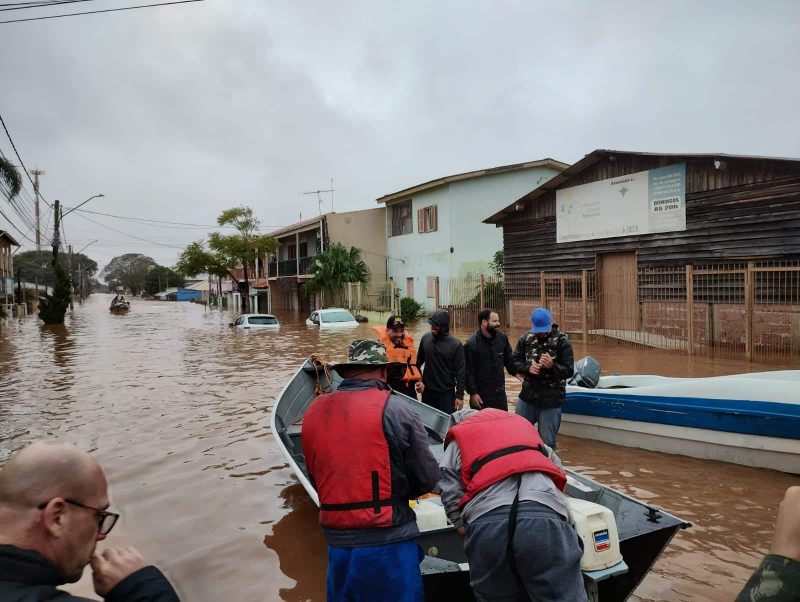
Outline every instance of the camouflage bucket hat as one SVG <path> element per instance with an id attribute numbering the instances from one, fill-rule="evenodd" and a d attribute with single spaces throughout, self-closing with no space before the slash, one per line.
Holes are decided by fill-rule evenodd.
<path id="1" fill-rule="evenodd" d="M 334 364 L 333 369 L 345 366 L 387 366 L 398 363 L 389 361 L 385 347 L 380 341 L 366 339 L 351 341 L 348 351 L 347 361 Z"/>

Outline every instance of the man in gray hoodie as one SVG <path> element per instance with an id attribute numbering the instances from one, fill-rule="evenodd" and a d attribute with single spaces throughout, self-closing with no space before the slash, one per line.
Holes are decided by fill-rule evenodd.
<path id="1" fill-rule="evenodd" d="M 430 332 L 423 335 L 417 354 L 417 366 L 422 372 L 422 402 L 449 414 L 463 407 L 466 369 L 464 351 L 461 341 L 449 332 L 450 319 L 448 311 L 442 309 L 436 309 L 428 320 Z"/>

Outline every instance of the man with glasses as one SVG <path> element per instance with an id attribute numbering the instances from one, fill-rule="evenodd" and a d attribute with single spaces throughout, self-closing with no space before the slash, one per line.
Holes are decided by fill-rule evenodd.
<path id="1" fill-rule="evenodd" d="M 177 594 L 162 573 L 153 566 L 148 566 L 134 548 L 109 548 L 96 555 L 96 543 L 104 540 L 120 516 L 108 510 L 107 480 L 99 464 L 87 453 L 71 445 L 40 442 L 27 446 L 15 454 L 0 471 L 0 599 L 4 602 L 36 602 L 54 599 L 65 602 L 88 601 L 57 589 L 58 585 L 80 580 L 87 563 L 92 565 L 95 592 L 107 600 L 117 602 L 178 602 Z"/>

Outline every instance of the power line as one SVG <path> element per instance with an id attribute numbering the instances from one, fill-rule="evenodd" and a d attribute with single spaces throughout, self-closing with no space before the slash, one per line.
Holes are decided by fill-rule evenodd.
<path id="1" fill-rule="evenodd" d="M 19 153 L 7 127 L 5 122 L 0 113 L 0 121 L 6 134 L 19 162 L 32 186 L 34 185 L 34 183 L 29 172 L 21 158 Z M 49 204 L 40 193 L 40 197 L 45 203 L 48 207 L 52 208 L 52 205 Z"/>
<path id="2" fill-rule="evenodd" d="M 75 210 L 80 213 L 87 213 L 109 217 L 137 222 L 143 222 L 155 224 L 162 224 L 178 226 L 184 226 L 198 228 L 233 228 L 233 226 L 224 226 L 177 222 L 132 217 L 116 215 L 107 213 L 90 210 L 80 209 Z"/>
<path id="3" fill-rule="evenodd" d="M 79 213 L 80 217 L 100 226 L 123 235 L 140 241 L 146 242 L 153 245 L 166 247 L 176 249 L 181 249 L 185 248 L 173 245 L 159 243 L 135 236 L 122 231 L 111 227 L 91 219 L 86 216 Z"/>
<path id="4" fill-rule="evenodd" d="M 18 232 L 26 239 L 31 242 L 35 244 L 36 241 L 27 236 L 24 232 L 17 227 L 5 214 L 1 209 L 0 211 L 0 215 Z"/>
<path id="5" fill-rule="evenodd" d="M 0 12 L 15 10 L 23 10 L 35 8 L 41 8 L 60 5 L 63 4 L 69 4 L 81 2 L 92 1 L 94 0 L 57 0 L 49 2 L 45 2 L 10 4 L 0 4 L 0 6 L 7 8 L 0 8 Z"/>
<path id="6" fill-rule="evenodd" d="M 64 17 L 103 13 L 115 12 L 171 5 L 200 2 L 206 0 L 176 0 L 171 2 L 164 2 L 155 4 L 131 6 L 112 9 L 108 9 L 70 13 L 40 17 L 35 17 L 3 21 L 0 22 L 2 24 L 60 18 Z"/>

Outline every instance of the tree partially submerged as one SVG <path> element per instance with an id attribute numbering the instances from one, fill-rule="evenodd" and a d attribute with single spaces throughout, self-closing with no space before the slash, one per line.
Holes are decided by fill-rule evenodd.
<path id="1" fill-rule="evenodd" d="M 138 295 L 145 287 L 147 274 L 151 266 L 157 265 L 153 258 L 137 253 L 128 253 L 113 258 L 101 272 L 101 276 L 109 283 L 109 287 L 113 290 L 118 285 L 130 290 L 132 295 Z"/>
<path id="2" fill-rule="evenodd" d="M 365 284 L 370 281 L 370 271 L 362 257 L 362 250 L 355 247 L 348 248 L 340 243 L 334 243 L 323 252 L 316 255 L 309 269 L 312 279 L 303 285 L 303 290 L 310 294 L 321 292 L 333 303 L 339 302 L 343 295 L 344 286 L 349 283 L 358 283 Z"/>
<path id="3" fill-rule="evenodd" d="M 66 312 L 69 306 L 71 295 L 71 282 L 67 273 L 63 268 L 60 263 L 56 261 L 54 268 L 54 283 L 52 295 L 46 293 L 39 299 L 39 316 L 45 324 L 63 324 L 65 319 Z"/>
<path id="4" fill-rule="evenodd" d="M 253 214 L 253 210 L 248 207 L 235 207 L 222 212 L 217 219 L 218 225 L 235 229 L 236 234 L 224 234 L 216 232 L 210 234 L 207 241 L 198 241 L 190 244 L 182 253 L 175 266 L 178 271 L 191 277 L 206 273 L 222 277 L 228 275 L 237 282 L 242 300 L 242 309 L 245 314 L 250 312 L 249 294 L 249 271 L 257 258 L 274 252 L 279 247 L 276 238 L 258 233 L 260 222 Z M 243 278 L 239 279 L 233 270 L 243 268 Z"/>

